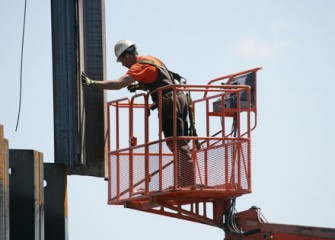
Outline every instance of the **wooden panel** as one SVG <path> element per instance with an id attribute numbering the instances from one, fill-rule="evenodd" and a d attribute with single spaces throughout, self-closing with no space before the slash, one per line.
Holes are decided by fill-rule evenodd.
<path id="1" fill-rule="evenodd" d="M 2 125 L 0 125 L 0 239 L 7 240 L 9 240 L 9 173 L 9 166 L 8 157 L 9 159 L 8 150 L 8 140 L 4 138 L 4 129 Z"/>

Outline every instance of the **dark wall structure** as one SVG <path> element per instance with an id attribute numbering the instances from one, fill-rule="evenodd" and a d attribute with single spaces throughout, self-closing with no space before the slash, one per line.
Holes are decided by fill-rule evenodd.
<path id="1" fill-rule="evenodd" d="M 81 70 L 85 71 L 89 78 L 103 80 L 106 78 L 105 55 L 105 3 L 103 0 L 74 0 L 70 1 L 58 0 L 51 0 L 52 30 L 53 73 L 54 105 L 54 128 L 55 162 L 67 164 L 68 170 L 68 174 L 73 174 L 103 177 L 105 176 L 106 132 L 106 97 L 104 92 L 82 87 L 80 78 Z"/>
<path id="2" fill-rule="evenodd" d="M 22 239 L 43 240 L 45 239 L 44 230 L 44 191 L 43 182 L 44 178 L 43 163 L 43 154 L 33 150 L 25 150 L 9 149 L 9 168 L 12 170 L 9 178 L 10 186 L 10 239 L 17 240 Z"/>
<path id="3" fill-rule="evenodd" d="M 105 25 L 104 18 L 105 4 L 103 0 L 51 0 L 53 71 L 54 131 L 55 163 L 43 163 L 43 153 L 33 150 L 9 149 L 8 140 L 4 138 L 4 128 L 0 124 L 0 239 L 9 240 L 68 240 L 67 181 L 67 174 L 73 174 L 101 177 L 105 177 L 106 131 L 106 98 L 104 92 L 83 88 L 81 83 L 80 76 L 83 70 L 93 79 L 105 80 Z"/>

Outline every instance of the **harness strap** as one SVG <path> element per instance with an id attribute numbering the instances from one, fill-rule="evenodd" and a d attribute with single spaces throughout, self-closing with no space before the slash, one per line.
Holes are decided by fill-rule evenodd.
<path id="1" fill-rule="evenodd" d="M 164 64 L 161 66 L 155 63 L 154 61 L 150 60 L 141 60 L 137 63 L 144 64 L 148 64 L 154 66 L 158 68 L 165 68 L 171 76 L 172 80 L 176 80 L 180 83 L 182 83 L 182 79 L 184 79 L 186 84 L 186 79 L 182 77 L 177 73 L 171 71 L 167 69 L 167 68 Z"/>
<path id="2" fill-rule="evenodd" d="M 191 97 L 191 93 L 189 92 L 187 93 L 186 93 L 188 109 L 189 120 L 190 122 L 189 131 L 188 135 L 197 137 L 198 136 L 197 131 L 195 125 L 194 111 L 192 102 L 193 102 Z M 201 145 L 198 140 L 197 138 L 195 141 L 196 149 L 199 150 L 201 149 Z"/>
<path id="3" fill-rule="evenodd" d="M 197 133 L 195 126 L 195 121 L 193 112 L 194 110 L 192 104 L 192 100 L 190 92 L 186 94 L 187 100 L 188 109 L 190 125 L 189 130 L 189 136 L 198 136 Z M 148 64 L 154 66 L 158 68 L 165 68 L 169 73 L 171 75 L 172 79 L 176 79 L 179 83 L 181 83 L 181 79 L 184 79 L 186 84 L 186 79 L 182 77 L 178 74 L 171 71 L 167 69 L 165 65 L 161 66 L 157 65 L 154 61 L 150 60 L 140 60 L 139 63 L 142 64 Z M 163 99 L 165 97 L 167 98 L 172 97 L 172 92 L 170 92 L 163 95 Z M 196 147 L 198 150 L 202 148 L 201 147 L 197 139 L 196 142 Z M 179 101 L 177 101 L 177 107 L 179 107 Z M 179 94 L 178 92 L 177 96 Z"/>

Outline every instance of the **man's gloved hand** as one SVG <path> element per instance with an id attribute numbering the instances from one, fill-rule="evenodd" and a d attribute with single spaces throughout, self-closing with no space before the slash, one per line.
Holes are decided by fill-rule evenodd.
<path id="1" fill-rule="evenodd" d="M 139 85 L 140 84 L 130 84 L 132 85 L 128 85 L 127 88 L 131 93 L 135 92 L 137 90 L 141 89 Z"/>
<path id="2" fill-rule="evenodd" d="M 92 88 L 96 88 L 97 84 L 97 82 L 89 78 L 85 73 L 86 72 L 82 72 L 81 75 L 82 84 L 85 86 L 92 87 Z"/>

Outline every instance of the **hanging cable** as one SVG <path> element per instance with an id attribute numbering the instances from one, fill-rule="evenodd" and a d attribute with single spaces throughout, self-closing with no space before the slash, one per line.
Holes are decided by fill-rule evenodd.
<path id="1" fill-rule="evenodd" d="M 24 42 L 25 30 L 26 14 L 26 10 L 27 0 L 25 0 L 24 11 L 23 27 L 22 38 L 21 55 L 20 72 L 20 85 L 19 102 L 19 106 L 17 120 L 16 127 L 15 131 L 17 131 L 19 122 L 21 109 L 22 93 L 22 75 L 23 57 Z"/>
<path id="2" fill-rule="evenodd" d="M 227 232 L 228 230 L 231 234 L 242 235 L 243 233 L 242 229 L 239 229 L 239 228 L 236 222 L 236 212 L 237 214 L 236 205 L 236 197 L 233 197 L 231 203 L 229 211 L 227 217 Z"/>

